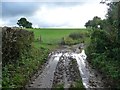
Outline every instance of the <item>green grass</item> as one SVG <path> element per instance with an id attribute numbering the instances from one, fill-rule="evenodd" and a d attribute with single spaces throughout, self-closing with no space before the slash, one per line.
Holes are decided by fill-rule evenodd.
<path id="1" fill-rule="evenodd" d="M 42 65 L 47 61 L 46 57 L 47 59 L 49 52 L 50 51 L 46 49 L 42 50 L 44 49 L 39 49 L 39 50 L 35 48 L 32 48 L 31 53 L 32 54 L 26 55 L 22 55 L 19 59 L 19 60 L 15 65 L 14 63 L 6 65 L 6 66 L 2 68 L 2 86 L 4 89 L 11 88 L 19 88 L 17 87 L 23 88 L 30 79 L 37 71 L 37 70 L 41 68 L 41 64 Z"/>
<path id="2" fill-rule="evenodd" d="M 62 37 L 66 37 L 67 36 L 71 33 L 76 32 L 84 32 L 82 33 L 87 32 L 89 31 L 85 29 L 61 29 L 55 28 L 57 29 L 53 29 L 45 28 L 47 29 L 43 28 L 41 29 L 29 29 L 27 30 L 33 31 L 35 35 L 35 39 L 37 39 L 41 36 L 43 43 L 50 43 L 54 44 L 58 43 L 61 39 Z"/>
<path id="3" fill-rule="evenodd" d="M 77 29 L 63 28 L 59 29 L 61 28 L 42 28 L 38 29 L 28 29 L 26 30 L 33 31 L 35 36 L 35 40 L 34 45 L 37 47 L 42 47 L 40 46 L 45 47 L 51 48 L 52 45 L 56 46 L 61 40 L 64 36 L 64 39 L 66 37 L 71 33 L 77 32 L 84 33 L 90 33 L 90 30 L 88 29 Z M 38 40 L 41 35 L 42 43 L 38 41 Z"/>

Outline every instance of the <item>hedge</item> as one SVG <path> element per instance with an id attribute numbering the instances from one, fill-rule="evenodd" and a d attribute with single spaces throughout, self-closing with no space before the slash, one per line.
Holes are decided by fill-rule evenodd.
<path id="1" fill-rule="evenodd" d="M 2 27 L 2 65 L 4 65 L 8 63 L 10 63 L 17 62 L 17 61 L 21 54 L 25 53 L 23 52 L 25 51 L 29 52 L 30 49 L 33 41 L 34 39 L 34 34 L 33 32 L 21 29 L 13 29 L 8 27 L 4 27 L 3 29 Z"/>

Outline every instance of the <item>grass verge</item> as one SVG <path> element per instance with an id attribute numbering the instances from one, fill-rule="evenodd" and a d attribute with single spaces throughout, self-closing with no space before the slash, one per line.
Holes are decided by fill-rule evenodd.
<path id="1" fill-rule="evenodd" d="M 21 88 L 25 86 L 26 84 L 34 74 L 41 66 L 42 64 L 46 62 L 49 51 L 48 49 L 44 48 L 40 49 L 32 48 L 31 53 L 28 55 L 22 55 L 20 59 L 19 59 L 17 63 L 15 63 L 9 64 L 2 68 L 3 69 L 2 72 L 3 70 L 2 74 L 2 78 L 3 82 L 2 83 L 2 87 L 6 89 L 7 88 Z"/>

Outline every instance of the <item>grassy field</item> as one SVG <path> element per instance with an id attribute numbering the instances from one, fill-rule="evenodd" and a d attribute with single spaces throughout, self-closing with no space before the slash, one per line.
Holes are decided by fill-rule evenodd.
<path id="1" fill-rule="evenodd" d="M 64 28 L 60 29 L 61 28 L 42 28 L 38 29 L 28 29 L 26 30 L 33 31 L 34 32 L 35 38 L 35 42 L 34 43 L 36 47 L 44 46 L 42 47 L 46 46 L 44 47 L 49 47 L 50 45 L 51 44 L 56 45 L 60 42 L 63 37 L 66 37 L 70 34 L 75 32 L 82 33 L 89 33 L 90 30 L 86 29 L 72 29 L 66 28 L 68 29 Z M 39 38 L 41 37 L 42 43 L 39 42 Z"/>

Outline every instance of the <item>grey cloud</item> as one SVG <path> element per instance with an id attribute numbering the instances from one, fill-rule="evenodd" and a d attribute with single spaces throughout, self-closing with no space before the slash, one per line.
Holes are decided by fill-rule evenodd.
<path id="1" fill-rule="evenodd" d="M 56 2 L 52 3 L 53 5 L 58 6 L 66 6 L 66 7 L 78 5 L 83 5 L 85 3 L 83 2 Z"/>
<path id="2" fill-rule="evenodd" d="M 0 0 L 3 2 L 91 2 L 91 1 L 91 0 L 26 0 L 27 1 L 23 0 Z M 92 1 L 95 1 L 97 0 L 92 0 Z"/>
<path id="3" fill-rule="evenodd" d="M 32 16 L 36 10 L 40 7 L 42 7 L 42 5 L 48 5 L 50 7 L 54 7 L 52 8 L 56 7 L 60 7 L 59 6 L 63 7 L 67 7 L 76 5 L 80 5 L 84 3 L 80 2 L 78 3 L 76 2 L 2 2 L 2 17 L 5 18 L 13 17 L 14 19 L 14 17 L 23 15 L 26 16 Z"/>
<path id="4" fill-rule="evenodd" d="M 16 2 L 2 2 L 2 16 L 5 17 L 12 17 L 22 15 L 32 15 L 37 9 L 39 5 L 38 3 L 26 2 L 27 3 L 23 2 L 18 2 L 20 3 Z"/>

